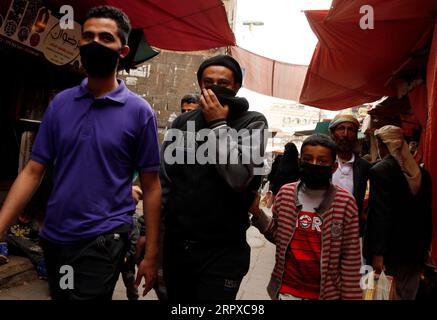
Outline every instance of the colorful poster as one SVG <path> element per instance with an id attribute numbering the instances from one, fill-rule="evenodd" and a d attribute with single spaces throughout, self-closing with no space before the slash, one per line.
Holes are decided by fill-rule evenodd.
<path id="1" fill-rule="evenodd" d="M 48 32 L 44 40 L 40 46 L 40 49 L 48 60 L 54 64 L 59 65 L 63 65 L 72 63 L 79 58 L 79 41 L 81 37 L 81 25 L 75 22 L 73 29 L 61 29 L 60 24 L 58 23 L 54 24 Z"/>
<path id="2" fill-rule="evenodd" d="M 82 26 L 74 21 L 74 29 L 61 29 L 58 18 L 52 15 L 49 9 L 46 8 L 41 0 L 12 0 L 8 10 L 3 17 L 0 11 L 0 41 L 8 45 L 21 49 L 38 56 L 42 55 L 53 64 L 60 65 L 72 64 L 77 69 L 80 63 L 79 48 L 78 48 Z"/>

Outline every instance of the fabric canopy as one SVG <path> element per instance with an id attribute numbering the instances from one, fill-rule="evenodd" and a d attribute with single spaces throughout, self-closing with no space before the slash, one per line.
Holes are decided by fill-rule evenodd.
<path id="1" fill-rule="evenodd" d="M 81 22 L 89 8 L 99 5 L 108 4 L 122 9 L 130 18 L 133 28 L 139 28 L 143 29 L 146 40 L 150 45 L 163 49 L 179 51 L 194 51 L 235 45 L 235 37 L 229 26 L 224 6 L 221 0 L 189 0 L 185 1 L 175 0 L 168 0 L 164 1 L 158 0 L 80 0 L 67 2 L 64 0 L 46 0 L 50 7 L 56 10 L 63 5 L 68 4 L 74 8 L 75 20 Z"/>
<path id="2" fill-rule="evenodd" d="M 239 47 L 231 47 L 231 55 L 238 60 L 244 71 L 244 87 L 251 90 L 262 94 L 290 100 L 298 101 L 305 78 L 308 66 L 291 64 L 270 59 L 253 53 Z"/>
<path id="3" fill-rule="evenodd" d="M 437 147 L 436 149 L 437 142 L 437 20 L 436 20 L 432 42 L 429 61 L 427 66 L 426 89 L 427 96 L 422 98 L 428 103 L 428 119 L 426 128 L 425 151 L 424 153 L 425 165 L 427 169 L 430 173 L 432 178 L 432 197 L 433 201 L 432 205 L 433 213 L 433 231 L 432 252 L 433 258 L 437 263 L 437 164 Z"/>
<path id="4" fill-rule="evenodd" d="M 398 82 L 396 77 L 403 68 L 417 57 L 423 56 L 423 50 L 427 47 L 434 28 L 434 19 L 432 10 L 436 8 L 437 2 L 433 0 L 423 0 L 418 2 L 405 0 L 361 0 L 357 1 L 341 0 L 334 0 L 332 7 L 329 11 L 306 11 L 307 18 L 319 41 L 310 64 L 300 98 L 301 103 L 325 109 L 338 110 L 377 100 L 383 96 L 396 96 L 398 92 Z M 374 29 L 361 29 L 360 22 L 364 15 L 359 9 L 365 5 L 372 6 L 374 15 Z"/>
<path id="5" fill-rule="evenodd" d="M 383 96 L 399 96 L 399 93 L 405 94 L 414 87 L 415 80 L 420 79 L 423 83 L 408 93 L 408 97 L 415 115 L 425 131 L 421 144 L 425 168 L 430 172 L 433 184 L 432 193 L 433 226 L 432 257 L 437 262 L 437 187 L 437 151 L 435 147 L 437 140 L 437 25 L 436 17 L 437 1 L 433 0 L 410 1 L 406 0 L 334 0 L 330 11 L 307 11 L 306 14 L 310 24 L 319 41 L 310 63 L 300 98 L 301 103 L 325 109 L 338 110 L 377 100 Z M 360 29 L 360 19 L 365 15 L 359 11 L 364 4 L 372 7 L 374 15 L 374 29 Z"/>

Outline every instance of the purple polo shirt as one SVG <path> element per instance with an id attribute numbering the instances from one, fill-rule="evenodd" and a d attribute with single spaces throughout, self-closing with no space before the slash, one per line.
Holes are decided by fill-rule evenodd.
<path id="1" fill-rule="evenodd" d="M 119 80 L 119 87 L 105 96 L 97 98 L 87 89 L 87 78 L 82 84 L 59 93 L 50 104 L 45 113 L 33 147 L 31 159 L 42 164 L 54 163 L 53 182 L 53 190 L 48 203 L 45 222 L 40 236 L 48 240 L 62 244 L 68 244 L 88 239 L 109 231 L 125 223 L 132 223 L 131 215 L 136 208 L 131 194 L 132 178 L 135 170 L 142 172 L 159 172 L 159 151 L 156 116 L 147 102 L 126 88 L 124 82 Z"/>

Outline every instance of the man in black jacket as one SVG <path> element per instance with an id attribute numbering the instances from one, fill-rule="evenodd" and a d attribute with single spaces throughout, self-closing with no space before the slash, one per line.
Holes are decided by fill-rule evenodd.
<path id="1" fill-rule="evenodd" d="M 257 171 L 262 164 L 265 145 L 264 134 L 267 124 L 265 117 L 260 113 L 248 111 L 247 99 L 234 97 L 242 84 L 242 71 L 237 61 L 230 56 L 220 55 L 206 60 L 200 65 L 197 75 L 199 85 L 202 91 L 201 108 L 182 114 L 173 121 L 172 128 L 168 130 L 162 149 L 163 161 L 161 168 L 163 192 L 163 209 L 165 232 L 163 262 L 164 275 L 169 300 L 230 300 L 235 299 L 241 282 L 249 267 L 250 257 L 250 249 L 246 240 L 246 231 L 249 226 L 248 210 L 254 198 L 254 192 L 258 189 L 260 181 Z"/>
<path id="2" fill-rule="evenodd" d="M 383 270 L 388 274 L 395 277 L 397 299 L 411 300 L 416 298 L 421 273 L 430 247 L 432 231 L 431 196 L 431 180 L 429 174 L 424 169 L 419 167 L 410 153 L 400 128 L 393 126 L 385 126 L 375 131 L 378 141 L 378 148 L 381 160 L 370 169 L 370 185 L 369 212 L 364 242 L 364 255 L 378 274 Z"/>
<path id="3" fill-rule="evenodd" d="M 337 185 L 347 190 L 352 193 L 357 203 L 358 210 L 360 221 L 360 237 L 362 237 L 365 223 L 363 211 L 363 203 L 366 191 L 368 178 L 368 174 L 371 164 L 359 156 L 357 152 L 359 122 L 354 116 L 346 114 L 338 114 L 331 122 L 329 126 L 331 136 L 337 145 L 338 151 L 338 167 L 333 176 L 332 180 L 333 184 Z"/>

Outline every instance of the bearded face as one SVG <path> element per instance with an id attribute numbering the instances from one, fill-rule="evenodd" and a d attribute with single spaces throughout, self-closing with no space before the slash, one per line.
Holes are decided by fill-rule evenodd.
<path id="1" fill-rule="evenodd" d="M 331 132 L 333 140 L 335 141 L 337 145 L 338 151 L 343 152 L 351 152 L 355 149 L 358 140 L 357 137 L 358 128 L 355 124 L 348 122 L 343 122 L 336 126 Z"/>

